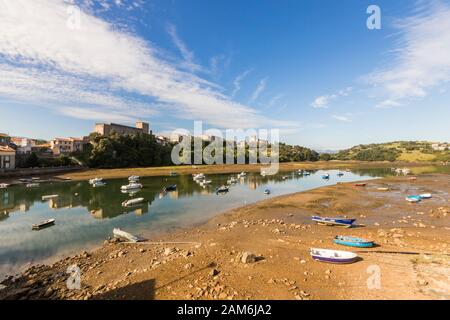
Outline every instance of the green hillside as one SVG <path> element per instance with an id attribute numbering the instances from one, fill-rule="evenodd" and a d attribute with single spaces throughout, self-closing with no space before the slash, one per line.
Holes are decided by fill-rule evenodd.
<path id="1" fill-rule="evenodd" d="M 349 149 L 340 151 L 330 157 L 335 160 L 348 160 L 371 161 L 388 161 L 425 162 L 441 162 L 450 161 L 450 144 L 446 143 L 438 143 L 423 141 L 399 141 L 395 142 L 377 144 L 359 145 Z"/>

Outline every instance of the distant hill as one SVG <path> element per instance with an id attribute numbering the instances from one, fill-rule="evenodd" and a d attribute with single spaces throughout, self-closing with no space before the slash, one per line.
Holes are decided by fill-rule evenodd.
<path id="1" fill-rule="evenodd" d="M 348 160 L 371 161 L 403 161 L 407 162 L 438 161 L 450 161 L 450 143 L 439 143 L 424 141 L 398 141 L 396 142 L 383 143 L 377 144 L 359 145 L 346 150 L 342 150 L 336 154 L 332 154 L 331 157 L 334 160 Z"/>

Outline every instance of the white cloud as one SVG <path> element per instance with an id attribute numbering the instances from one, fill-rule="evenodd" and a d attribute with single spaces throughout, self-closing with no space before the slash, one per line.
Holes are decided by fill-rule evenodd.
<path id="1" fill-rule="evenodd" d="M 174 44 L 180 52 L 184 60 L 185 67 L 186 67 L 191 70 L 196 71 L 200 70 L 201 69 L 195 62 L 195 57 L 193 52 L 189 50 L 186 44 L 179 38 L 176 27 L 172 24 L 168 24 L 167 28 L 167 32 L 168 32 Z"/>
<path id="2" fill-rule="evenodd" d="M 85 110 L 83 117 L 98 117 L 100 112 L 106 115 L 113 112 L 115 116 L 131 117 L 151 114 L 163 110 L 169 110 L 177 117 L 185 119 L 197 119 L 222 128 L 243 128 L 293 126 L 294 123 L 269 119 L 250 107 L 233 101 L 217 90 L 217 86 L 190 72 L 180 69 L 161 56 L 160 51 L 142 39 L 130 33 L 118 30 L 111 24 L 83 11 L 81 15 L 81 29 L 71 30 L 66 27 L 68 17 L 67 6 L 64 1 L 24 0 L 9 1 L 7 8 L 0 11 L 0 30 L 8 30 L 0 33 L 0 96 L 16 99 L 18 101 L 32 101 L 46 107 L 50 104 L 54 106 L 74 106 Z M 78 109 L 70 109 L 63 111 L 64 107 L 60 107 L 61 111 L 73 116 Z M 188 60 L 194 60 L 188 49 L 183 53 Z"/>
<path id="3" fill-rule="evenodd" d="M 391 101 L 405 99 L 425 97 L 433 88 L 442 86 L 450 81 L 450 6 L 441 2 L 434 2 L 428 5 L 426 9 L 418 8 L 418 14 L 400 22 L 396 25 L 399 31 L 394 53 L 394 60 L 392 64 L 372 73 L 366 77 L 366 81 L 377 89 L 379 95 L 387 97 Z"/>
<path id="4" fill-rule="evenodd" d="M 246 70 L 241 74 L 237 76 L 233 82 L 234 87 L 233 91 L 231 95 L 233 97 L 235 97 L 238 92 L 240 91 L 241 87 L 241 83 L 251 72 L 251 70 Z"/>
<path id="5" fill-rule="evenodd" d="M 346 97 L 350 95 L 353 90 L 353 88 L 352 87 L 348 87 L 346 88 L 338 91 L 337 93 L 333 94 L 320 96 L 315 99 L 310 105 L 314 108 L 328 108 L 328 107 L 331 102 L 332 101 L 337 99 L 341 97 Z"/>
<path id="6" fill-rule="evenodd" d="M 339 121 L 346 122 L 351 122 L 351 119 L 349 117 L 345 116 L 338 115 L 334 115 L 331 117 Z"/>
<path id="7" fill-rule="evenodd" d="M 257 86 L 251 97 L 250 102 L 251 103 L 255 102 L 263 91 L 265 90 L 267 83 L 268 79 L 267 77 L 260 80 L 260 81 Z"/>
<path id="8" fill-rule="evenodd" d="M 275 96 L 269 101 L 268 106 L 269 107 L 273 107 L 278 102 L 282 99 L 283 99 L 285 95 L 283 94 L 279 94 Z"/>
<path id="9" fill-rule="evenodd" d="M 375 108 L 385 108 L 398 107 L 402 105 L 402 104 L 396 101 L 387 99 L 388 100 L 385 100 L 376 105 Z"/>

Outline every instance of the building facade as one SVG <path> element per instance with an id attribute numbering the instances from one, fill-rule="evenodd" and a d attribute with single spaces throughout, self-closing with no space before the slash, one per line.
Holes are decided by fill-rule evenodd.
<path id="1" fill-rule="evenodd" d="M 57 138 L 53 139 L 50 143 L 50 147 L 53 153 L 53 155 L 66 155 L 74 153 L 83 151 L 84 144 L 88 143 L 88 139 L 87 137 L 81 138 L 75 138 L 72 137 L 68 138 Z"/>
<path id="2" fill-rule="evenodd" d="M 108 136 L 114 132 L 120 135 L 135 135 L 144 133 L 145 134 L 151 134 L 150 129 L 149 123 L 143 122 L 137 122 L 136 127 L 132 127 L 124 125 L 112 123 L 110 124 L 99 123 L 95 125 L 94 132 L 104 136 Z"/>
<path id="3" fill-rule="evenodd" d="M 16 157 L 16 150 L 9 146 L 4 145 L 0 145 L 0 170 L 2 170 L 15 169 Z"/>
<path id="4" fill-rule="evenodd" d="M 10 140 L 17 146 L 17 154 L 19 155 L 23 155 L 30 154 L 32 151 L 33 147 L 37 146 L 36 145 L 35 140 L 27 138 L 19 137 L 14 137 Z"/>
<path id="5" fill-rule="evenodd" d="M 11 142 L 11 137 L 9 135 L 2 133 L 0 133 L 0 145 L 9 145 Z"/>

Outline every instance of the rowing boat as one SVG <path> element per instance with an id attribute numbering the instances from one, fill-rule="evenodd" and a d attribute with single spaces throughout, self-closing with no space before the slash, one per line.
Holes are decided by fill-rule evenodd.
<path id="1" fill-rule="evenodd" d="M 411 203 L 417 203 L 421 201 L 423 199 L 418 195 L 411 195 L 413 196 L 408 196 L 404 199 L 407 201 Z"/>
<path id="2" fill-rule="evenodd" d="M 356 219 L 336 218 L 330 218 L 317 216 L 313 216 L 312 219 L 314 221 L 321 225 L 334 226 L 343 226 L 349 228 L 351 227 L 356 220 Z"/>
<path id="3" fill-rule="evenodd" d="M 124 201 L 122 204 L 123 207 L 129 207 L 134 206 L 140 204 L 144 201 L 144 198 L 135 198 L 137 199 L 132 199 Z"/>
<path id="4" fill-rule="evenodd" d="M 325 249 L 311 248 L 310 254 L 314 260 L 322 262 L 330 263 L 343 264 L 347 264 L 355 262 L 358 258 L 358 255 L 354 253 L 346 251 L 333 250 Z"/>
<path id="5" fill-rule="evenodd" d="M 131 242 L 136 243 L 141 241 L 143 240 L 138 237 L 129 233 L 118 228 L 114 228 L 113 230 L 113 234 L 116 238 L 120 238 L 125 239 Z"/>
<path id="6" fill-rule="evenodd" d="M 348 236 L 336 236 L 334 240 L 334 243 L 341 245 L 353 247 L 364 248 L 370 248 L 374 246 L 374 242 L 356 237 Z"/>
<path id="7" fill-rule="evenodd" d="M 55 224 L 55 219 L 50 219 L 43 221 L 37 224 L 35 224 L 32 226 L 32 230 L 38 230 L 51 226 Z"/>

